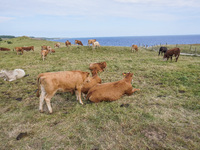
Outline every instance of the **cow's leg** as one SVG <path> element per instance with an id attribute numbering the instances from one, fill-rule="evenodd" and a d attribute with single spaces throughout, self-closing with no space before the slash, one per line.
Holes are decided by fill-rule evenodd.
<path id="1" fill-rule="evenodd" d="M 83 106 L 83 103 L 81 97 L 81 88 L 78 88 L 76 91 L 76 96 L 78 101 L 79 99 L 79 101 Z"/>
<path id="2" fill-rule="evenodd" d="M 175 56 L 176 58 L 176 63 L 179 57 L 179 55 Z"/>
<path id="3" fill-rule="evenodd" d="M 41 86 L 41 93 L 40 98 L 39 111 L 42 112 L 43 112 L 43 108 L 44 100 L 46 92 L 43 86 Z"/>
<path id="4" fill-rule="evenodd" d="M 47 105 L 48 109 L 51 115 L 52 111 L 52 108 L 50 102 L 50 101 L 53 96 L 54 95 L 49 95 L 49 94 L 45 96 L 45 101 Z"/>

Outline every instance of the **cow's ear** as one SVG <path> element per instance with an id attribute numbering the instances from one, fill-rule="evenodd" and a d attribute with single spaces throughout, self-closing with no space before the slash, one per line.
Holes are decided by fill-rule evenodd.
<path id="1" fill-rule="evenodd" d="M 91 74 L 89 72 L 85 72 L 87 73 L 87 77 Z"/>
<path id="2" fill-rule="evenodd" d="M 123 76 L 126 76 L 126 73 L 122 73 Z"/>

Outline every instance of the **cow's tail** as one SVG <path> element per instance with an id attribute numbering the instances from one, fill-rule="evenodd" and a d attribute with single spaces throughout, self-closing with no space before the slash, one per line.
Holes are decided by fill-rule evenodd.
<path id="1" fill-rule="evenodd" d="M 40 92 L 39 94 L 40 90 L 40 82 L 41 84 L 40 80 L 40 76 L 38 76 L 37 81 L 37 85 L 38 87 L 36 95 L 38 97 L 40 96 Z"/>

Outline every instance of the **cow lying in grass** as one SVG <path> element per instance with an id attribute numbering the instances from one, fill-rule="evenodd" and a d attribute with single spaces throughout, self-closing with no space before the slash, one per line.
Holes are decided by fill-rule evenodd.
<path id="1" fill-rule="evenodd" d="M 174 55 L 176 59 L 176 63 L 178 59 L 180 54 L 180 49 L 178 48 L 172 48 L 174 49 L 166 50 L 168 51 L 164 54 L 163 59 L 164 60 L 171 58 L 171 62 L 172 60 L 172 56 Z"/>
<path id="2" fill-rule="evenodd" d="M 101 62 L 99 63 L 91 63 L 89 66 L 90 71 L 91 69 L 92 75 L 98 74 L 96 73 L 100 72 L 104 71 L 104 70 L 107 66 L 106 62 Z"/>
<path id="3" fill-rule="evenodd" d="M 13 81 L 17 79 L 19 79 L 25 76 L 25 71 L 21 69 L 16 69 L 12 70 L 1 70 L 0 75 L 0 77 L 4 78 L 5 81 Z"/>
<path id="4" fill-rule="evenodd" d="M 10 49 L 2 47 L 0 47 L 0 51 L 10 51 Z"/>
<path id="5" fill-rule="evenodd" d="M 111 82 L 107 83 L 99 84 L 93 87 L 88 91 L 87 98 L 88 99 L 93 102 L 98 103 L 96 102 L 107 101 L 113 101 L 117 100 L 123 96 L 125 94 L 129 96 L 133 94 L 135 91 L 139 91 L 141 89 L 133 89 L 131 84 L 132 80 L 133 73 L 127 73 L 124 79 L 120 80 L 121 81 Z"/>
<path id="6" fill-rule="evenodd" d="M 88 75 L 89 77 L 89 72 L 75 71 L 63 71 L 61 72 L 53 72 L 43 73 L 39 74 L 37 79 L 38 89 L 37 95 L 39 98 L 39 94 L 40 96 L 40 101 L 39 108 L 40 112 L 43 112 L 43 104 L 45 99 L 47 106 L 50 113 L 52 113 L 52 110 L 50 102 L 51 98 L 54 96 L 57 91 L 68 92 L 76 91 L 75 92 L 77 100 L 79 100 L 80 103 L 83 104 L 81 97 L 81 90 L 85 82 L 89 82 Z M 41 92 L 41 94 L 40 94 L 39 93 L 39 89 Z"/>

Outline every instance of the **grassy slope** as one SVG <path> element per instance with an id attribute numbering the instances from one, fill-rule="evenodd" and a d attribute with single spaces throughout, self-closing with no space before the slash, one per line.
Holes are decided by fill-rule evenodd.
<path id="1" fill-rule="evenodd" d="M 62 42 L 62 48 L 57 49 L 55 54 L 48 55 L 44 63 L 40 57 L 40 45 L 49 45 L 53 47 L 53 42 L 36 40 L 22 37 L 12 39 L 13 44 L 7 44 L 2 42 L 0 46 L 5 47 L 12 48 L 16 46 L 35 46 L 35 52 L 25 52 L 24 55 L 16 55 L 16 52 L 0 52 L 0 69 L 11 69 L 22 68 L 30 76 L 11 82 L 7 82 L 1 79 L 0 84 L 0 149 L 66 149 L 165 149 L 198 149 L 200 140 L 200 100 L 200 76 L 199 72 L 200 68 L 200 57 L 192 57 L 180 56 L 178 62 L 163 62 L 161 58 L 154 52 L 145 50 L 140 48 L 138 53 L 131 53 L 130 48 L 124 47 L 102 47 L 96 50 L 86 47 L 81 47 L 73 46 L 67 49 Z M 36 83 L 36 78 L 39 73 L 50 71 L 75 70 L 89 71 L 88 67 L 91 62 L 107 61 L 107 70 L 99 75 L 103 82 L 110 82 L 122 79 L 122 72 L 134 72 L 133 87 L 142 89 L 131 96 L 125 96 L 117 101 L 109 103 L 105 102 L 93 104 L 84 101 L 85 105 L 81 105 L 75 100 L 75 96 L 68 93 L 59 93 L 54 96 L 52 100 L 53 114 L 49 115 L 45 105 L 45 113 L 39 113 L 38 109 L 39 101 L 35 92 L 37 88 Z M 15 140 L 20 132 L 27 132 L 29 135 L 19 140 Z M 121 104 L 129 104 L 128 107 L 120 107 Z"/>

